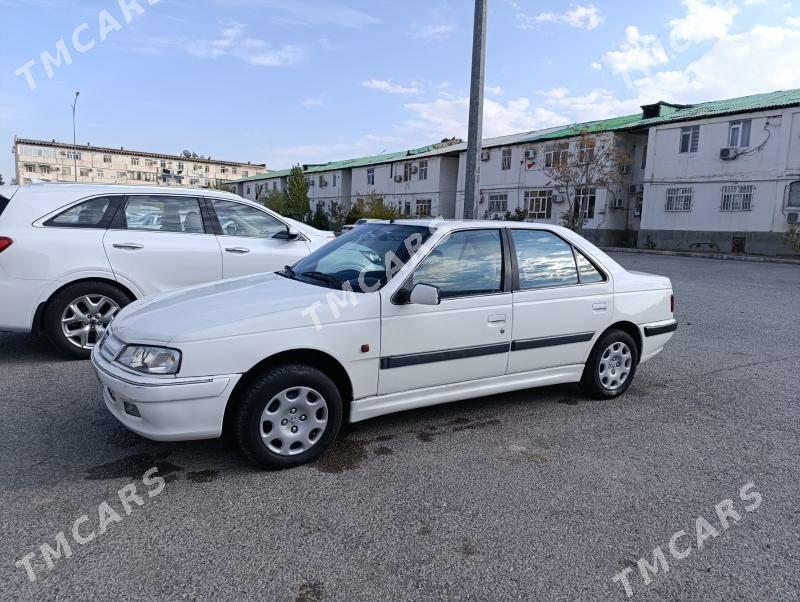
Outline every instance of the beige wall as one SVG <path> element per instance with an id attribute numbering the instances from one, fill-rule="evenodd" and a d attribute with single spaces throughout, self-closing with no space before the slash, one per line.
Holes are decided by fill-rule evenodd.
<path id="1" fill-rule="evenodd" d="M 235 180 L 265 172 L 264 167 L 248 164 L 223 165 L 219 163 L 175 157 L 166 159 L 150 158 L 118 151 L 106 154 L 100 150 L 80 150 L 77 161 L 73 158 L 71 150 L 42 144 L 19 143 L 15 144 L 17 177 L 19 183 L 28 183 L 33 179 L 56 182 L 75 182 L 77 172 L 77 182 L 85 183 L 157 185 L 179 187 L 209 187 L 217 181 Z M 164 177 L 163 169 L 169 170 L 171 177 Z"/>

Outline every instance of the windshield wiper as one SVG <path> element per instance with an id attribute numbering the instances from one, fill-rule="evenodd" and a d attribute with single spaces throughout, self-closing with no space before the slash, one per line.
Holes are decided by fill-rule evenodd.
<path id="1" fill-rule="evenodd" d="M 297 275 L 294 271 L 292 267 L 286 264 L 283 270 L 277 273 L 291 279 L 295 279 Z"/>
<path id="2" fill-rule="evenodd" d="M 345 279 L 340 278 L 329 274 L 317 271 L 309 271 L 307 272 L 303 272 L 299 275 L 301 276 L 334 285 L 339 286 L 345 282 Z"/>

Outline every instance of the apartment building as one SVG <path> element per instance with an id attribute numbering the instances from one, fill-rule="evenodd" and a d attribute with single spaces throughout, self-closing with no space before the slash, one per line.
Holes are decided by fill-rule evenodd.
<path id="1" fill-rule="evenodd" d="M 259 164 L 223 161 L 197 155 L 186 151 L 181 156 L 114 148 L 97 147 L 89 145 L 74 145 L 60 142 L 15 138 L 14 147 L 16 179 L 19 183 L 24 184 L 37 180 L 52 182 L 68 182 L 186 187 L 205 188 L 266 172 L 266 165 Z"/>
<path id="2" fill-rule="evenodd" d="M 644 120 L 630 126 L 632 131 L 647 135 L 647 167 L 644 176 L 644 202 L 638 242 L 638 247 L 774 254 L 789 253 L 784 237 L 789 228 L 800 222 L 800 89 L 685 106 L 660 103 L 645 108 Z"/>

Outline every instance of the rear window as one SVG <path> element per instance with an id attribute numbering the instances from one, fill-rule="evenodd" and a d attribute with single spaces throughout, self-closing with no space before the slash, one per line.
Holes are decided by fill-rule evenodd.
<path id="1" fill-rule="evenodd" d="M 114 201 L 114 197 L 98 197 L 78 204 L 70 208 L 45 222 L 44 226 L 57 227 L 86 228 L 106 228 L 111 217 L 112 202 Z"/>
<path id="2" fill-rule="evenodd" d="M 3 215 L 2 214 L 9 202 L 10 201 L 6 197 L 0 196 L 0 215 Z"/>

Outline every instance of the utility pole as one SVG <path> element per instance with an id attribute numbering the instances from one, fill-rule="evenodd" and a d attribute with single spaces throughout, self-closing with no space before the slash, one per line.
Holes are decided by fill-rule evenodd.
<path id="1" fill-rule="evenodd" d="M 464 219 L 474 219 L 480 187 L 479 182 L 479 156 L 481 151 L 484 85 L 487 5 L 489 0 L 475 0 L 475 8 L 473 38 L 468 137 L 464 207 L 463 215 Z"/>
<path id="2" fill-rule="evenodd" d="M 76 137 L 76 108 L 78 99 L 80 92 L 76 90 L 74 101 L 72 105 L 70 105 L 72 110 L 73 138 L 73 147 L 74 169 L 74 181 L 77 182 L 78 180 L 77 160 Z"/>

